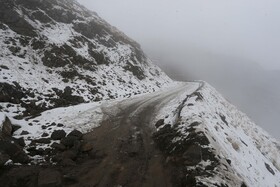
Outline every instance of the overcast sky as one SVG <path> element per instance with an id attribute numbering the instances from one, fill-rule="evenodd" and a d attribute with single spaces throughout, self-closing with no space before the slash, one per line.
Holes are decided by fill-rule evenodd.
<path id="1" fill-rule="evenodd" d="M 274 0 L 152 0 L 78 0 L 81 4 L 98 13 L 101 17 L 138 42 L 153 61 L 157 63 L 171 77 L 178 80 L 204 79 L 213 85 L 243 111 L 247 113 L 258 124 L 270 132 L 275 137 L 279 139 L 279 135 L 280 85 L 275 83 L 280 82 L 280 0 Z M 277 71 L 271 71 L 263 70 L 260 66 Z"/>
<path id="2" fill-rule="evenodd" d="M 280 68 L 280 0 L 172 0 L 77 0 L 88 8 L 96 12 L 111 24 L 115 26 L 142 45 L 142 47 L 147 53 L 152 47 L 159 51 L 161 46 L 168 47 L 173 50 L 192 47 L 199 48 L 219 54 L 235 56 L 248 59 L 270 68 Z"/>

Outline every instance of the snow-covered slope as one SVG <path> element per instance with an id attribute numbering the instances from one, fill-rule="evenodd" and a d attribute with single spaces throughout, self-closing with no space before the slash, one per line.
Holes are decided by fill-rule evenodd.
<path id="1" fill-rule="evenodd" d="M 171 160 L 179 160 L 187 175 L 188 181 L 192 181 L 193 186 L 234 186 L 238 187 L 242 186 L 259 187 L 273 187 L 280 186 L 280 144 L 266 132 L 255 124 L 244 114 L 226 100 L 212 87 L 209 84 L 202 82 L 200 87 L 197 91 L 190 95 L 183 94 L 175 98 L 167 104 L 160 110 L 156 119 L 164 119 L 155 134 L 155 140 L 169 156 Z"/>
<path id="2" fill-rule="evenodd" d="M 93 101 L 126 97 L 141 93 L 152 92 L 171 82 L 169 78 L 145 56 L 138 44 L 113 27 L 108 24 L 95 13 L 88 10 L 73 0 L 50 0 L 46 1 L 32 0 L 1 0 L 0 13 L 0 65 L 1 107 L 7 110 L 13 110 L 19 114 L 26 109 L 25 115 L 31 115 L 50 108 Z"/>

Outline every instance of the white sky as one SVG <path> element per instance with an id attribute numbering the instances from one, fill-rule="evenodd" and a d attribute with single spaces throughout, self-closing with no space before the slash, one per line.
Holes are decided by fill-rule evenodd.
<path id="1" fill-rule="evenodd" d="M 185 48 L 195 47 L 210 51 L 219 54 L 241 57 L 251 60 L 271 69 L 280 69 L 280 0 L 172 0 L 77 0 L 88 8 L 96 12 L 111 24 L 115 26 L 142 45 L 145 52 L 152 47 L 159 51 L 163 48 L 170 48 L 170 51 Z"/>

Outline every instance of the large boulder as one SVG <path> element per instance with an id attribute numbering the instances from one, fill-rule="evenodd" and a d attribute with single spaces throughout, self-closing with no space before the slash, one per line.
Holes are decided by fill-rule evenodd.
<path id="1" fill-rule="evenodd" d="M 67 147 L 73 147 L 75 144 L 75 149 L 77 149 L 77 151 L 80 147 L 80 145 L 78 145 L 83 136 L 83 135 L 80 131 L 76 130 L 74 130 L 71 132 L 65 137 L 61 139 L 61 144 L 65 145 Z"/>
<path id="2" fill-rule="evenodd" d="M 51 146 L 53 148 L 57 150 L 62 151 L 66 150 L 66 149 L 65 145 L 54 142 Z"/>
<path id="3" fill-rule="evenodd" d="M 29 158 L 25 152 L 24 153 L 23 148 L 16 143 L 12 141 L 8 140 L 0 140 L 0 152 L 9 156 L 14 163 L 18 163 L 27 164 L 29 162 Z"/>
<path id="4" fill-rule="evenodd" d="M 66 132 L 63 130 L 56 130 L 52 133 L 51 138 L 51 139 L 56 140 L 60 140 L 66 136 Z"/>
<path id="5" fill-rule="evenodd" d="M 11 85 L 7 83 L 0 83 L 1 88 L 0 93 L 0 102 L 8 102 L 12 103 L 19 104 L 21 100 L 24 96 L 23 89 L 18 85 Z"/>
<path id="6" fill-rule="evenodd" d="M 79 138 L 77 139 L 82 139 L 83 135 L 80 131 L 76 130 L 74 130 L 67 135 L 69 136 L 73 136 Z"/>
<path id="7" fill-rule="evenodd" d="M 9 138 L 12 136 L 12 131 L 13 129 L 12 124 L 9 118 L 5 116 L 5 118 L 3 122 L 2 123 L 1 125 L 0 123 L 0 139 L 4 139 Z"/>
<path id="8" fill-rule="evenodd" d="M 68 136 L 66 137 L 61 139 L 61 144 L 62 144 L 67 147 L 73 147 L 76 141 L 80 141 L 78 139 L 78 137 L 72 136 Z"/>

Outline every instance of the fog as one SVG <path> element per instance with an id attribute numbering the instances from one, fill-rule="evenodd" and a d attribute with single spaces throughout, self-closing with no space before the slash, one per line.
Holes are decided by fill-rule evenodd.
<path id="1" fill-rule="evenodd" d="M 230 101 L 246 113 L 259 125 L 265 129 L 276 138 L 280 139 L 279 134 L 280 130 L 278 117 L 280 109 L 280 20 L 280 0 L 236 0 L 232 1 L 218 0 L 134 0 L 77 0 L 83 5 L 96 12 L 107 21 L 141 44 L 145 53 L 174 79 L 181 80 L 203 79 L 213 85 Z"/>

